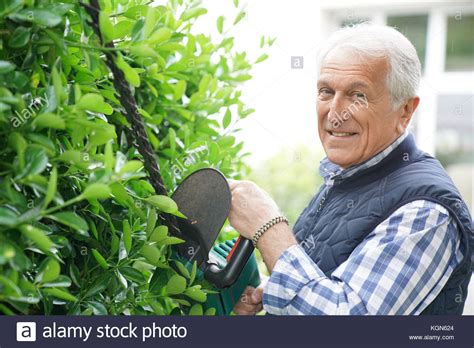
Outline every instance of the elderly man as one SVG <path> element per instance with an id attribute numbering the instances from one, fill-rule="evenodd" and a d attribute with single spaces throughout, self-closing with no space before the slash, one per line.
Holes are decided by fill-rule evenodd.
<path id="1" fill-rule="evenodd" d="M 243 236 L 254 241 L 271 275 L 264 289 L 248 288 L 234 311 L 239 314 L 254 314 L 263 307 L 268 313 L 278 315 L 321 315 L 328 314 L 375 315 L 462 314 L 471 272 L 471 253 L 474 247 L 473 229 L 469 212 L 458 191 L 438 161 L 417 148 L 407 128 L 420 100 L 416 93 L 420 78 L 420 63 L 413 45 L 401 33 L 390 27 L 362 24 L 342 29 L 332 35 L 321 51 L 319 63 L 317 115 L 319 135 L 327 157 L 321 161 L 320 170 L 324 183 L 291 230 L 273 200 L 255 184 L 245 181 L 231 181 L 232 206 L 229 218 L 232 226 Z"/>

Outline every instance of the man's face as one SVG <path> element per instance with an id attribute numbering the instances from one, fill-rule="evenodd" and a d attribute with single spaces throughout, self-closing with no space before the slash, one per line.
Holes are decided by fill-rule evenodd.
<path id="1" fill-rule="evenodd" d="M 319 135 L 327 156 L 330 161 L 344 168 L 360 163 L 372 157 L 389 145 L 400 135 L 404 127 L 400 128 L 402 109 L 392 110 L 390 95 L 386 83 L 386 76 L 389 67 L 387 58 L 366 58 L 343 49 L 334 49 L 327 55 L 322 64 L 318 81 L 318 100 L 317 104 L 318 126 Z"/>

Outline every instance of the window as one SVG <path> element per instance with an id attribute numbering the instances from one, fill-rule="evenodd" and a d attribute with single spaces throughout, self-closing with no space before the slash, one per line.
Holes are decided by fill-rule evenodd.
<path id="1" fill-rule="evenodd" d="M 472 121 L 472 117 L 474 106 L 474 95 L 466 94 L 464 95 L 441 95 L 438 97 L 437 112 L 436 156 L 445 167 L 457 163 L 473 163 L 474 159 L 474 140 L 472 136 L 474 132 L 474 126 Z"/>
<path id="2" fill-rule="evenodd" d="M 428 15 L 412 15 L 408 16 L 387 16 L 387 25 L 394 27 L 402 33 L 412 42 L 415 47 L 422 66 L 422 70 L 424 69 L 425 61 L 425 56 L 427 37 L 427 33 Z"/>
<path id="3" fill-rule="evenodd" d="M 474 70 L 474 15 L 465 16 L 460 13 L 460 14 L 450 17 L 448 17 L 447 34 L 446 47 L 446 56 L 445 67 L 446 71 L 470 71 Z"/>
<path id="4" fill-rule="evenodd" d="M 340 26 L 341 28 L 344 27 L 352 26 L 358 24 L 369 21 L 369 19 L 367 18 L 346 18 L 340 22 Z"/>

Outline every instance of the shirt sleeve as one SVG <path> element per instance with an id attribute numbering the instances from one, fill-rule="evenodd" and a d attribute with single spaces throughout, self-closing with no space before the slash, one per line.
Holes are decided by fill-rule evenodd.
<path id="1" fill-rule="evenodd" d="M 263 300 L 264 309 L 270 314 L 283 315 L 396 315 L 419 314 L 439 293 L 456 267 L 463 257 L 460 248 L 460 238 L 454 221 L 445 208 L 432 202 L 421 200 L 411 202 L 401 207 L 372 231 L 354 250 L 346 261 L 337 267 L 330 276 L 326 276 L 300 245 L 292 245 L 280 256 L 264 289 Z"/>

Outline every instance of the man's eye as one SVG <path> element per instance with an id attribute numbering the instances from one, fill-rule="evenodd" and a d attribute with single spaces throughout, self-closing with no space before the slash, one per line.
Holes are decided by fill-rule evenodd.
<path id="1" fill-rule="evenodd" d="M 324 96 L 331 94 L 331 91 L 330 90 L 326 88 L 323 88 L 319 90 L 318 94 Z"/>
<path id="2" fill-rule="evenodd" d="M 355 92 L 354 94 L 357 98 L 362 99 L 366 99 L 366 95 L 364 93 L 360 92 Z"/>

